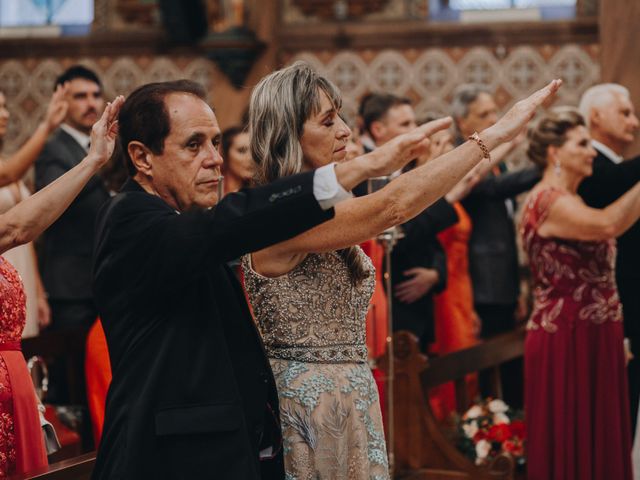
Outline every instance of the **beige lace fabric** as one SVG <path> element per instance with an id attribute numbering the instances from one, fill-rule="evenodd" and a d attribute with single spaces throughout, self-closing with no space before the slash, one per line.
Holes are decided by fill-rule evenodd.
<path id="1" fill-rule="evenodd" d="M 365 341 L 365 318 L 374 286 L 374 269 L 368 257 L 360 250 L 359 255 L 371 274 L 357 287 L 352 285 L 346 265 L 338 253 L 311 254 L 288 274 L 275 278 L 264 277 L 253 271 L 249 255 L 242 259 L 246 288 L 274 373 L 278 389 L 284 442 L 286 480 L 342 479 L 347 480 L 381 480 L 389 478 L 386 450 L 377 388 L 367 362 L 367 351 Z"/>

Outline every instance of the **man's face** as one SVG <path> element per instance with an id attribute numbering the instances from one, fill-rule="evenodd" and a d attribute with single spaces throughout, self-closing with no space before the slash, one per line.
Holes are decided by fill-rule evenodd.
<path id="1" fill-rule="evenodd" d="M 210 107 L 202 100 L 194 95 L 183 93 L 173 93 L 165 96 L 165 105 L 170 118 L 170 134 L 165 138 L 163 151 L 159 156 L 149 152 L 148 160 L 150 167 L 151 186 L 157 194 L 176 210 L 184 211 L 194 207 L 210 208 L 218 202 L 218 185 L 220 180 L 222 160 L 219 150 L 221 139 L 221 132 L 216 118 Z"/>
<path id="2" fill-rule="evenodd" d="M 475 132 L 480 132 L 495 124 L 497 120 L 498 109 L 491 95 L 482 91 L 474 101 L 469 104 L 469 111 L 466 117 L 457 119 L 460 131 L 465 138 L 471 135 Z"/>
<path id="3" fill-rule="evenodd" d="M 67 95 L 68 105 L 68 111 L 64 122 L 80 131 L 89 134 L 93 125 L 99 118 L 103 111 L 104 103 L 100 86 L 92 81 L 81 78 L 77 78 L 68 82 L 68 90 Z"/>
<path id="4" fill-rule="evenodd" d="M 378 121 L 372 122 L 371 127 L 372 134 L 375 142 L 378 146 L 382 145 L 401 134 L 407 133 L 417 127 L 415 113 L 412 106 L 407 104 L 401 104 L 390 108 L 382 119 Z"/>
<path id="5" fill-rule="evenodd" d="M 610 97 L 611 101 L 603 106 L 594 107 L 591 113 L 590 126 L 593 135 L 600 139 L 604 140 L 608 146 L 613 147 L 618 145 L 623 148 L 627 146 L 633 142 L 635 133 L 638 129 L 639 123 L 638 119 L 635 114 L 634 107 L 630 100 L 625 96 L 618 93 L 613 93 Z"/>

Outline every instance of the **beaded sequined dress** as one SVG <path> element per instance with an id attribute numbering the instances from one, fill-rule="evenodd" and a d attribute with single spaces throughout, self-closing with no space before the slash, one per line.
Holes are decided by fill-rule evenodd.
<path id="1" fill-rule="evenodd" d="M 21 280 L 15 269 L 4 258 L 0 256 L 0 479 L 10 474 L 27 472 L 47 465 L 47 460 L 37 407 L 35 391 L 28 372 L 25 360 L 20 349 L 20 341 L 26 318 L 25 296 Z"/>
<path id="2" fill-rule="evenodd" d="M 365 340 L 365 317 L 375 284 L 374 269 L 369 259 L 358 247 L 361 260 L 369 271 L 369 275 L 357 286 L 353 286 L 345 263 L 337 253 L 311 254 L 288 274 L 275 278 L 263 277 L 252 270 L 250 256 L 245 256 L 242 261 L 246 288 L 277 383 L 284 441 L 283 445 L 287 480 L 380 480 L 389 478 L 385 442 L 377 388 L 367 362 L 367 350 Z"/>

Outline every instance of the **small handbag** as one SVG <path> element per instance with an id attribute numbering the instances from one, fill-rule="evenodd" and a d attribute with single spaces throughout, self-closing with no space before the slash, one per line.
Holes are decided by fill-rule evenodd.
<path id="1" fill-rule="evenodd" d="M 46 364 L 42 358 L 38 356 L 33 356 L 28 360 L 27 365 L 29 371 L 31 375 L 38 404 L 38 408 L 41 427 L 43 431 L 44 440 L 47 456 L 61 449 L 61 445 L 55 430 L 52 424 L 45 416 L 47 410 L 43 403 L 45 397 L 48 389 L 48 370 Z"/>

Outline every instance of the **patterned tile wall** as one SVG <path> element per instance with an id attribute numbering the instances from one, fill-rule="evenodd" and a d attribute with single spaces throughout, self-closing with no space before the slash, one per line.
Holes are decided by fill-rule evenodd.
<path id="1" fill-rule="evenodd" d="M 307 61 L 337 84 L 344 96 L 344 111 L 348 118 L 354 118 L 361 95 L 371 91 L 386 91 L 410 97 L 414 102 L 418 117 L 428 112 L 447 113 L 452 91 L 461 83 L 482 83 L 494 92 L 498 105 L 504 110 L 519 99 L 531 93 L 553 78 L 563 78 L 565 82 L 556 101 L 557 104 L 575 105 L 586 88 L 600 80 L 600 69 L 598 60 L 599 48 L 595 45 L 536 46 L 500 47 L 494 49 L 485 47 L 463 48 L 432 48 L 424 50 L 411 49 L 403 50 L 319 52 L 291 52 L 284 55 L 284 64 L 290 64 L 297 60 Z"/>
<path id="2" fill-rule="evenodd" d="M 429 112 L 446 113 L 452 91 L 459 83 L 478 82 L 488 85 L 495 93 L 496 99 L 501 108 L 507 108 L 516 100 L 531 92 L 551 78 L 560 77 L 566 80 L 556 103 L 563 104 L 575 104 L 584 90 L 599 80 L 598 45 L 565 45 L 561 46 L 522 46 L 508 49 L 474 48 L 440 48 L 428 49 L 303 52 L 285 53 L 283 59 L 285 64 L 301 59 L 309 62 L 335 82 L 344 94 L 344 113 L 353 120 L 361 96 L 369 91 L 380 90 L 389 91 L 412 98 L 419 116 Z M 215 65 L 208 60 L 193 56 L 115 56 L 95 58 L 56 58 L 8 60 L 0 62 L 0 90 L 5 93 L 12 116 L 3 152 L 12 152 L 25 141 L 40 119 L 48 101 L 55 77 L 71 64 L 81 63 L 95 70 L 103 80 L 107 99 L 121 93 L 125 95 L 144 82 L 188 77 L 203 83 L 215 101 L 213 80 Z M 247 105 L 238 105 L 243 110 Z"/>
<path id="3" fill-rule="evenodd" d="M 6 136 L 3 152 L 8 153 L 14 151 L 25 141 L 41 119 L 53 89 L 55 78 L 69 66 L 79 62 L 95 71 L 103 82 L 106 98 L 110 99 L 119 94 L 127 94 L 143 83 L 184 78 L 189 78 L 203 84 L 212 97 L 214 70 L 214 64 L 207 60 L 197 57 L 158 56 L 154 57 L 142 56 L 133 57 L 123 56 L 118 57 L 84 58 L 54 58 L 9 60 L 0 62 L 0 91 L 5 93 L 11 115 L 8 132 Z"/>

